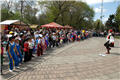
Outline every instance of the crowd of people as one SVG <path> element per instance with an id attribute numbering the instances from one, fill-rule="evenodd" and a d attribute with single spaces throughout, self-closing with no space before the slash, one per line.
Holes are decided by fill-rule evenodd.
<path id="1" fill-rule="evenodd" d="M 1 52 L 1 57 L 3 57 L 3 53 L 6 53 L 4 52 L 5 50 L 9 59 L 9 71 L 12 72 L 14 68 L 19 68 L 19 64 L 20 65 L 25 62 L 25 63 L 31 60 L 33 56 L 34 58 L 36 53 L 37 57 L 38 56 L 44 55 L 44 52 L 49 48 L 59 47 L 60 46 L 65 43 L 69 43 L 71 42 L 83 40 L 88 38 L 89 36 L 90 38 L 90 31 L 81 30 L 65 29 L 38 29 L 34 30 L 30 29 L 26 30 L 21 30 L 18 28 L 14 28 L 10 30 L 6 30 L 3 35 L 2 33 L 1 44 L 2 42 L 1 47 L 2 54 Z M 2 63 L 3 65 L 3 60 Z"/>

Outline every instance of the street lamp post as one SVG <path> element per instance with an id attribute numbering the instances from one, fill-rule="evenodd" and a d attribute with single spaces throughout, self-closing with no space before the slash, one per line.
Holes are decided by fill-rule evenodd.
<path id="1" fill-rule="evenodd" d="M 23 0 L 19 1 L 21 2 L 21 9 L 20 11 L 21 15 L 20 24 L 21 26 L 21 22 L 23 19 L 22 10 L 23 12 Z"/>
<path id="2" fill-rule="evenodd" d="M 103 16 L 103 0 L 102 0 L 101 7 L 101 16 L 100 17 L 102 23 Z M 100 25 L 100 29 L 102 29 L 102 24 L 101 22 Z"/>

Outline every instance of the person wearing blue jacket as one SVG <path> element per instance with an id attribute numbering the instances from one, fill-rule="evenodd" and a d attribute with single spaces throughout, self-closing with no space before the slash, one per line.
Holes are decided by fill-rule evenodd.
<path id="1" fill-rule="evenodd" d="M 22 54 L 20 50 L 22 49 L 20 49 L 19 40 L 17 39 L 15 40 L 16 48 L 16 53 L 20 64 L 21 62 L 22 64 L 22 58 L 23 58 Z"/>
<path id="2" fill-rule="evenodd" d="M 15 41 L 14 43 L 15 37 L 10 37 L 9 40 L 9 42 L 7 46 L 7 53 L 9 60 L 9 71 L 12 72 L 13 72 L 14 62 L 15 64 L 15 68 L 20 68 L 18 66 L 19 64 L 17 56 L 15 52 Z"/>

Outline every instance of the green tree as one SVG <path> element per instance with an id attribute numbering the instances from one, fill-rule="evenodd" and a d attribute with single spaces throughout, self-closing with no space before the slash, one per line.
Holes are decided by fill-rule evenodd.
<path id="1" fill-rule="evenodd" d="M 97 19 L 94 23 L 94 29 L 98 31 L 98 30 L 103 31 L 107 28 L 105 26 L 100 19 Z"/>
<path id="2" fill-rule="evenodd" d="M 49 3 L 49 1 L 45 3 L 41 3 L 40 5 L 44 5 L 43 4 L 47 6 L 45 6 L 46 8 L 46 14 L 48 22 L 53 22 L 53 21 L 58 23 L 62 25 L 64 25 L 68 24 L 72 26 L 73 26 L 78 29 L 83 28 L 90 28 L 92 27 L 92 23 L 94 15 L 94 13 L 93 9 L 89 7 L 86 3 L 79 1 L 50 1 Z"/>
<path id="3" fill-rule="evenodd" d="M 21 5 L 20 0 L 16 1 L 11 1 L 13 0 L 7 1 L 6 0 L 2 2 L 1 17 L 1 19 L 2 21 L 10 19 L 17 19 L 21 20 L 26 23 L 31 24 L 38 24 L 37 17 L 36 19 L 36 14 L 38 11 L 38 9 L 33 6 L 37 5 L 35 3 L 35 1 L 30 1 L 24 0 L 22 10 L 22 18 L 21 15 L 21 9 L 20 5 L 21 7 L 20 3 Z"/>
<path id="4" fill-rule="evenodd" d="M 119 5 L 116 11 L 115 18 L 115 20 L 117 24 L 117 28 L 120 33 L 120 5 Z"/>
<path id="5" fill-rule="evenodd" d="M 114 31 L 118 31 L 118 24 L 115 19 L 115 15 L 113 14 L 109 16 L 108 21 L 107 19 L 105 26 L 106 24 L 107 29 L 113 29 Z"/>

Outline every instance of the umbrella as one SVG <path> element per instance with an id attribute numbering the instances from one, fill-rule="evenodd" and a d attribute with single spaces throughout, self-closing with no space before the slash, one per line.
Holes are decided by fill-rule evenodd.
<path id="1" fill-rule="evenodd" d="M 43 25 L 41 25 L 42 29 L 43 27 L 48 28 L 62 28 L 64 27 L 54 22 L 51 23 Z"/>

